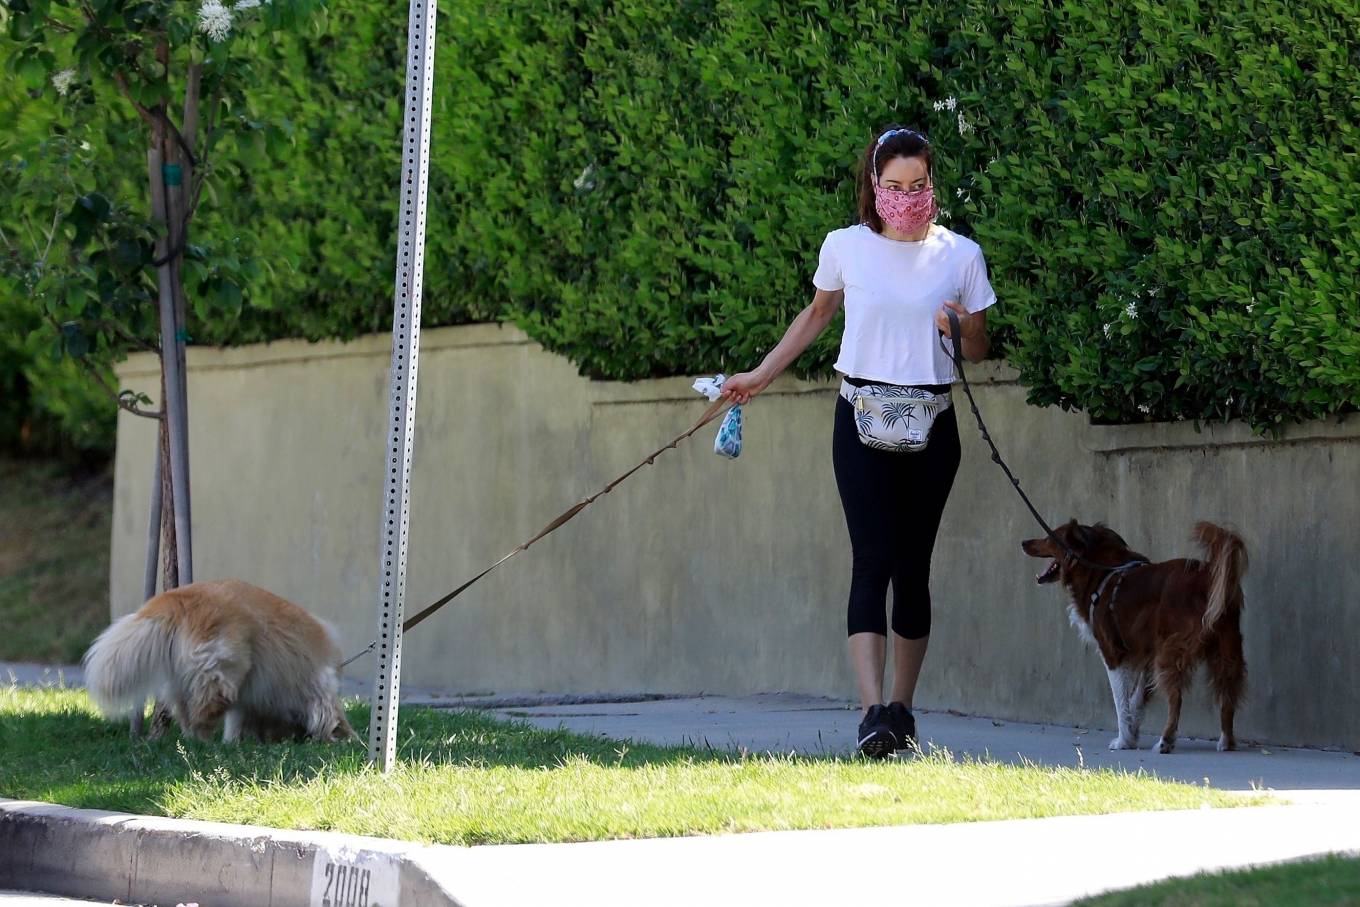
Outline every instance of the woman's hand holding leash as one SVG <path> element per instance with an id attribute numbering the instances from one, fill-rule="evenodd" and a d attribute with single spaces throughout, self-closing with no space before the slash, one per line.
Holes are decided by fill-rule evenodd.
<path id="1" fill-rule="evenodd" d="M 772 382 L 762 374 L 760 368 L 752 371 L 740 373 L 727 378 L 721 389 L 721 396 L 731 400 L 736 404 L 743 405 L 749 402 L 751 398 L 763 391 Z"/>
<path id="2" fill-rule="evenodd" d="M 946 300 L 935 316 L 935 325 L 947 341 L 953 339 L 949 318 L 951 312 L 957 318 L 964 356 L 971 362 L 981 362 L 986 357 L 990 344 L 986 328 L 986 312 L 970 313 L 955 300 Z"/>
<path id="3" fill-rule="evenodd" d="M 980 322 L 978 316 L 971 314 L 955 300 L 946 300 L 940 310 L 936 313 L 935 322 L 937 327 L 947 339 L 952 339 L 952 334 L 946 311 L 948 309 L 956 313 L 959 321 L 961 338 L 965 340 L 978 339 L 985 333 L 985 324 Z"/>

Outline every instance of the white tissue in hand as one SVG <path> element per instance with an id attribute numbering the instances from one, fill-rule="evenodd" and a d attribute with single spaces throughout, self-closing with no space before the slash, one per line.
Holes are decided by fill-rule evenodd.
<path id="1" fill-rule="evenodd" d="M 706 396 L 710 402 L 715 401 L 720 395 L 721 388 L 726 379 L 724 375 L 720 373 L 713 377 L 702 377 L 697 379 L 693 385 L 693 389 Z"/>

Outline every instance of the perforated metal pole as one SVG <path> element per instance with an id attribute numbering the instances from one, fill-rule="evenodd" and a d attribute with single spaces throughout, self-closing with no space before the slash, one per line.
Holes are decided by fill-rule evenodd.
<path id="1" fill-rule="evenodd" d="M 426 210 L 428 160 L 435 39 L 436 0 L 410 0 L 409 13 L 403 151 L 395 283 L 389 406 L 389 434 L 384 460 L 386 499 L 383 515 L 376 662 L 370 726 L 369 759 L 386 772 L 395 763 L 405 587 L 411 461 L 414 425 Z"/>

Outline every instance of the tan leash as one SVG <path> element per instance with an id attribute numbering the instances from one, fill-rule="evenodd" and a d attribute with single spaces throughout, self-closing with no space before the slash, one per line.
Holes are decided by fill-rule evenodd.
<path id="1" fill-rule="evenodd" d="M 712 403 L 696 423 L 688 430 L 657 450 L 594 494 L 578 502 L 543 528 L 539 533 L 454 590 L 423 609 L 405 621 L 402 626 L 403 632 L 410 630 L 508 560 L 559 528 L 596 500 L 609 492 L 642 468 L 653 463 L 658 456 L 667 450 L 676 448 L 680 442 L 690 437 L 718 416 L 731 405 L 731 401 L 720 397 Z M 377 645 L 376 640 L 343 662 L 342 668 L 373 650 Z"/>

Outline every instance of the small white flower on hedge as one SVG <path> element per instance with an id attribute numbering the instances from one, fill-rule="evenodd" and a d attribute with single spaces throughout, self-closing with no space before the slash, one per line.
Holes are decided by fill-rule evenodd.
<path id="1" fill-rule="evenodd" d="M 1137 304 L 1136 301 L 1130 301 L 1125 308 L 1125 313 L 1131 318 L 1136 319 L 1138 314 Z"/>
<path id="2" fill-rule="evenodd" d="M 972 124 L 968 123 L 962 113 L 959 113 L 957 119 L 959 135 L 964 135 L 973 132 L 975 128 Z"/>
<path id="3" fill-rule="evenodd" d="M 956 99 L 951 96 L 942 101 L 935 101 L 933 105 L 935 111 L 948 110 L 952 112 L 956 109 L 957 103 Z"/>
<path id="4" fill-rule="evenodd" d="M 208 36 L 211 41 L 218 42 L 223 41 L 230 33 L 232 26 L 232 11 L 217 0 L 204 0 L 198 12 L 198 30 Z"/>
<path id="5" fill-rule="evenodd" d="M 1108 338 L 1111 334 L 1112 324 L 1106 322 L 1103 326 L 1104 337 Z"/>
<path id="6" fill-rule="evenodd" d="M 55 73 L 52 77 L 51 81 L 54 88 L 60 95 L 64 96 L 67 94 L 75 76 L 75 70 L 68 68 Z"/>
<path id="7" fill-rule="evenodd" d="M 1145 414 L 1150 414 L 1151 410 L 1150 406 L 1146 404 L 1140 404 L 1138 407 L 1139 411 Z"/>
<path id="8" fill-rule="evenodd" d="M 573 186 L 579 191 L 587 191 L 594 188 L 595 184 L 593 178 L 594 169 L 593 164 L 586 166 L 577 178 L 573 182 Z"/>

